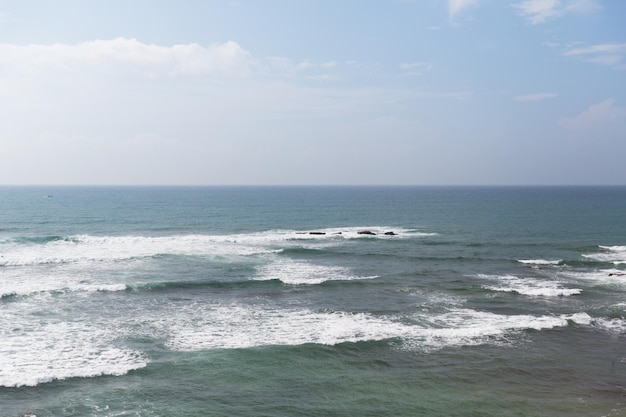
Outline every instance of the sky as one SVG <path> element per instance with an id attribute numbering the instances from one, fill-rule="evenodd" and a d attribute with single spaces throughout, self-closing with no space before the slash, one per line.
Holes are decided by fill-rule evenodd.
<path id="1" fill-rule="evenodd" d="M 88 185 L 626 185 L 626 1 L 615 0 L 0 0 L 0 184 Z"/>

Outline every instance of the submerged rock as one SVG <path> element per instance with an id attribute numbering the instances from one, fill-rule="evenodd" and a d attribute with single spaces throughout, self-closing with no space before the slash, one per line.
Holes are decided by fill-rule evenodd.
<path id="1" fill-rule="evenodd" d="M 361 235 L 375 235 L 377 234 L 373 232 L 368 230 L 363 230 L 365 231 L 358 231 L 358 234 Z"/>

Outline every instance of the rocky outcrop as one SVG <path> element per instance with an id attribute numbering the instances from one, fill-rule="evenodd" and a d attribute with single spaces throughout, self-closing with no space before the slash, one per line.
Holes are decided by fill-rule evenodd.
<path id="1" fill-rule="evenodd" d="M 296 234 L 322 235 L 326 235 L 327 233 L 328 232 L 314 231 L 311 231 L 307 232 L 296 232 Z M 365 235 L 376 236 L 377 234 L 378 233 L 368 230 L 362 230 L 357 232 L 358 235 Z M 392 231 L 388 231 L 380 234 L 390 236 L 395 236 L 398 234 Z M 343 233 L 341 232 L 336 232 L 331 234 L 335 235 L 340 235 Z"/>

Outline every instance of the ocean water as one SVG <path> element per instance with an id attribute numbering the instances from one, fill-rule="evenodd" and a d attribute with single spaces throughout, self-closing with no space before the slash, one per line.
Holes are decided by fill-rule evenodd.
<path id="1" fill-rule="evenodd" d="M 0 187 L 0 417 L 39 416 L 626 416 L 626 187 Z"/>

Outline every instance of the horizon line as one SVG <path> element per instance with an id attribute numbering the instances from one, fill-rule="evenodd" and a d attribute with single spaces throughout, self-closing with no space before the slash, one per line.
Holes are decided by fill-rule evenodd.
<path id="1" fill-rule="evenodd" d="M 349 183 L 337 184 L 300 184 L 278 183 L 266 183 L 258 184 L 250 183 L 228 184 L 187 184 L 183 183 L 177 184 L 149 184 L 135 183 L 123 184 L 119 183 L 103 184 L 74 184 L 68 183 L 50 184 L 38 183 L 18 184 L 0 184 L 0 187 L 91 187 L 95 188 L 100 187 L 172 187 L 188 188 L 197 187 L 294 187 L 381 187 L 466 187 L 572 187 L 625 187 L 626 183 L 620 184 L 593 183 L 587 184 L 565 184 L 561 183 L 541 184 L 520 183 L 506 184 L 456 184 L 452 183 L 448 184 L 414 184 L 394 183 L 378 184 L 374 183 L 356 184 Z"/>

